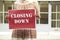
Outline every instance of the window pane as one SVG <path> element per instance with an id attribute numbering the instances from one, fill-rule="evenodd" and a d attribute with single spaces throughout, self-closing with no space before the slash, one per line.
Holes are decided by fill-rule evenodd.
<path id="1" fill-rule="evenodd" d="M 43 24 L 48 24 L 48 14 L 41 14 L 41 16 L 40 23 Z"/>
<path id="2" fill-rule="evenodd" d="M 60 13 L 57 13 L 57 19 L 60 19 Z"/>
<path id="3" fill-rule="evenodd" d="M 0 11 L 4 10 L 3 9 L 3 4 L 4 3 L 0 2 Z"/>
<path id="4" fill-rule="evenodd" d="M 53 5 L 57 5 L 60 4 L 60 1 L 51 1 L 50 3 Z"/>
<path id="5" fill-rule="evenodd" d="M 4 13 L 4 23 L 8 23 L 8 21 L 5 17 L 7 14 L 8 16 L 8 13 Z"/>
<path id="6" fill-rule="evenodd" d="M 48 2 L 42 2 L 38 3 L 40 4 L 40 11 L 43 12 L 48 12 Z"/>
<path id="7" fill-rule="evenodd" d="M 56 13 L 52 13 L 52 19 L 56 19 Z"/>
<path id="8" fill-rule="evenodd" d="M 12 9 L 12 2 L 6 1 L 8 2 L 3 3 L 5 4 L 5 11 L 9 11 L 8 10 Z"/>
<path id="9" fill-rule="evenodd" d="M 48 12 L 48 5 L 40 5 L 40 11 L 43 12 Z"/>
<path id="10" fill-rule="evenodd" d="M 0 0 L 1 3 L 3 0 Z"/>
<path id="11" fill-rule="evenodd" d="M 51 23 L 51 27 L 56 27 L 56 21 L 52 21 Z"/>
<path id="12" fill-rule="evenodd" d="M 48 4 L 47 0 L 46 2 L 44 1 L 40 1 L 42 2 L 38 2 L 42 5 L 45 5 L 43 4 L 47 5 L 48 5 Z"/>
<path id="13" fill-rule="evenodd" d="M 56 12 L 56 5 L 52 5 L 52 12 Z"/>
<path id="14" fill-rule="evenodd" d="M 3 23 L 3 16 L 1 12 L 0 15 L 0 23 Z"/>
<path id="15" fill-rule="evenodd" d="M 60 5 L 57 5 L 57 11 L 60 12 Z"/>
<path id="16" fill-rule="evenodd" d="M 57 27 L 60 27 L 60 21 L 57 21 Z"/>

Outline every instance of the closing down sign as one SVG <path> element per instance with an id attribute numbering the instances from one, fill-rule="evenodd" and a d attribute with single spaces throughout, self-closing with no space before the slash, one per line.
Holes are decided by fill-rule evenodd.
<path id="1" fill-rule="evenodd" d="M 31 10 L 9 10 L 9 27 L 10 29 L 14 29 L 27 28 L 35 28 L 35 10 L 33 9 L 29 9 Z"/>

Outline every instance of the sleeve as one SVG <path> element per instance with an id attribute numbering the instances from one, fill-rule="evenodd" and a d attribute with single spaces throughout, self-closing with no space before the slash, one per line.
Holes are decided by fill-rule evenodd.
<path id="1" fill-rule="evenodd" d="M 14 2 L 14 9 L 18 8 L 17 7 L 17 2 Z"/>
<path id="2" fill-rule="evenodd" d="M 34 4 L 36 11 L 36 17 L 41 17 L 40 14 L 40 5 L 39 7 L 38 2 L 34 2 L 35 6 Z"/>

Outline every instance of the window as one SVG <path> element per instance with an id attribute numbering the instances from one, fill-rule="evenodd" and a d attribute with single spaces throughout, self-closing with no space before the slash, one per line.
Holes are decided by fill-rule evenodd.
<path id="1" fill-rule="evenodd" d="M 51 27 L 55 28 L 60 27 L 60 2 L 51 2 L 52 6 L 52 10 L 51 15 L 52 15 L 51 20 Z"/>
<path id="2" fill-rule="evenodd" d="M 40 24 L 48 24 L 48 2 L 44 2 L 40 1 L 42 2 L 39 1 L 40 9 L 40 16 L 41 14 Z"/>
<path id="3" fill-rule="evenodd" d="M 8 15 L 8 10 L 11 10 L 12 8 L 12 1 L 5 1 L 4 4 L 4 23 L 8 23 L 7 19 L 5 19 L 5 16 Z"/>
<path id="4" fill-rule="evenodd" d="M 8 22 L 5 18 L 6 15 L 8 15 L 8 10 L 14 9 L 13 8 L 13 3 L 15 2 L 11 1 L 3 1 L 5 2 L 1 1 L 0 2 L 0 23 L 4 24 L 2 23 L 8 23 Z"/>
<path id="5" fill-rule="evenodd" d="M 4 3 L 0 2 L 0 13 L 3 9 L 1 8 L 3 8 L 3 4 Z"/>
<path id="6" fill-rule="evenodd" d="M 3 21 L 3 16 L 1 12 L 0 14 L 0 23 L 3 23 L 2 19 Z"/>
<path id="7" fill-rule="evenodd" d="M 60 3 L 57 7 L 57 11 L 60 12 Z"/>
<path id="8" fill-rule="evenodd" d="M 3 14 L 2 9 L 3 11 L 3 5 L 2 4 L 4 3 L 0 1 L 0 23 L 3 23 L 2 19 L 3 21 Z"/>
<path id="9" fill-rule="evenodd" d="M 56 13 L 52 13 L 52 19 L 55 19 L 56 21 Z"/>
<path id="10" fill-rule="evenodd" d="M 52 23 L 52 27 L 56 27 L 56 21 L 52 21 L 51 25 Z"/>
<path id="11" fill-rule="evenodd" d="M 8 10 L 12 9 L 12 2 L 8 1 L 6 2 L 4 2 L 4 7 L 5 7 L 4 11 L 8 11 Z"/>
<path id="12" fill-rule="evenodd" d="M 42 19 L 41 17 L 40 22 L 42 24 L 48 24 L 48 14 L 41 14 Z"/>

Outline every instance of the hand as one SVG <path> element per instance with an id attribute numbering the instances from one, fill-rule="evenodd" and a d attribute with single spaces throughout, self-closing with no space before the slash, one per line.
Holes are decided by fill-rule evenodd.
<path id="1" fill-rule="evenodd" d="M 37 16 L 35 17 L 40 19 L 41 17 L 42 16 Z"/>
<path id="2" fill-rule="evenodd" d="M 6 14 L 5 19 L 8 21 L 9 20 L 9 16 L 7 15 Z"/>

